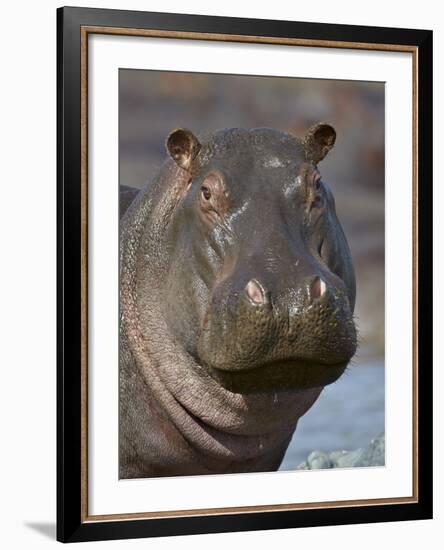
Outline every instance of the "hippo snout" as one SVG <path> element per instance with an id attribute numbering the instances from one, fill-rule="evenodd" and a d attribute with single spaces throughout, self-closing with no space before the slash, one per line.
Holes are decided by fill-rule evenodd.
<path id="1" fill-rule="evenodd" d="M 215 290 L 201 331 L 198 348 L 200 357 L 212 375 L 233 391 L 263 391 L 283 389 L 322 386 L 332 382 L 340 376 L 356 350 L 356 332 L 348 295 L 342 282 L 334 276 L 311 275 L 298 284 L 274 286 L 259 277 L 253 277 L 237 291 L 235 275 L 225 281 Z"/>

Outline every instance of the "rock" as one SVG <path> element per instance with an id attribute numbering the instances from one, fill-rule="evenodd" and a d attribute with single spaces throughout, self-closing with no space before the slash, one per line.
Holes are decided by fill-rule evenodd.
<path id="1" fill-rule="evenodd" d="M 368 446 L 350 451 L 334 451 L 329 453 L 325 453 L 320 451 L 314 451 L 308 456 L 307 460 L 300 464 L 296 469 L 303 470 L 360 467 L 385 466 L 385 436 L 384 434 L 372 440 Z"/>
<path id="2" fill-rule="evenodd" d="M 318 451 L 314 451 L 308 457 L 307 461 L 310 467 L 309 469 L 321 469 L 332 468 L 332 463 L 328 455 L 328 454 Z"/>

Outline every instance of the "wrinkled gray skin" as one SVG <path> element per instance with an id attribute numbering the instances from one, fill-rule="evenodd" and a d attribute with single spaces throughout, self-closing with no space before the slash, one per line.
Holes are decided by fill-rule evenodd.
<path id="1" fill-rule="evenodd" d="M 189 130 L 178 129 L 167 138 L 170 157 L 156 178 L 135 197 L 127 211 L 121 205 L 120 280 L 121 295 L 120 376 L 120 478 L 126 478 L 277 470 L 300 417 L 314 404 L 324 386 L 338 379 L 357 349 L 354 322 L 355 278 L 348 246 L 336 214 L 332 192 L 320 177 L 317 165 L 333 146 L 336 135 L 331 125 L 317 124 L 301 139 L 270 129 L 232 129 L 219 131 L 200 143 Z M 124 200 L 129 204 L 132 191 L 126 187 Z"/>

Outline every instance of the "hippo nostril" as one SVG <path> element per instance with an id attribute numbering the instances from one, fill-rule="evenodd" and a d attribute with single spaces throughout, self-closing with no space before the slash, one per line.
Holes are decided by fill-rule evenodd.
<path id="1" fill-rule="evenodd" d="M 315 278 L 312 284 L 311 283 L 310 294 L 312 299 L 316 299 L 321 297 L 325 294 L 326 290 L 326 283 L 319 277 L 315 277 Z"/>
<path id="2" fill-rule="evenodd" d="M 252 279 L 246 284 L 245 290 L 248 296 L 253 302 L 257 304 L 261 304 L 265 302 L 265 297 L 264 292 L 260 285 L 256 281 Z"/>

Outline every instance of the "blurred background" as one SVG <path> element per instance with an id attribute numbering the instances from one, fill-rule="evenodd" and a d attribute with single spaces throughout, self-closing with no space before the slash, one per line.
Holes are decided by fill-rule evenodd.
<path id="1" fill-rule="evenodd" d="M 384 83 L 189 73 L 131 70 L 121 69 L 119 73 L 119 119 L 120 183 L 140 188 L 155 174 L 166 156 L 165 139 L 171 130 L 178 127 L 187 127 L 197 134 L 232 127 L 271 127 L 302 137 L 311 124 L 321 121 L 330 122 L 337 131 L 336 145 L 320 166 L 323 178 L 330 186 L 335 196 L 337 212 L 350 246 L 357 276 L 356 320 L 359 331 L 359 349 L 350 367 L 337 382 L 325 388 L 317 402 L 299 422 L 298 427 L 280 469 L 294 469 L 313 451 L 351 450 L 367 445 L 373 437 L 384 434 L 384 130 Z"/>

